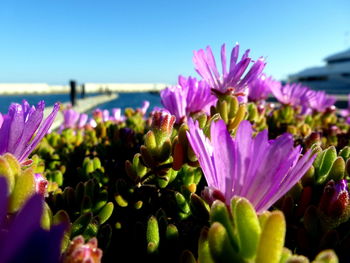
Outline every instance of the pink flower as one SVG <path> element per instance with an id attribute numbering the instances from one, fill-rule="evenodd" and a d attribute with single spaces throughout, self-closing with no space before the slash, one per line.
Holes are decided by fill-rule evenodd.
<path id="1" fill-rule="evenodd" d="M 218 93 L 222 94 L 233 93 L 237 95 L 244 95 L 247 87 L 253 81 L 260 76 L 265 66 L 264 58 L 260 58 L 256 61 L 253 61 L 249 56 L 250 50 L 246 50 L 241 59 L 238 62 L 239 46 L 238 44 L 233 48 L 231 53 L 229 69 L 227 69 L 225 44 L 223 44 L 221 48 L 221 54 L 222 74 L 220 74 L 217 68 L 216 62 L 211 49 L 209 45 L 205 50 L 201 49 L 197 51 L 194 51 L 193 61 L 195 66 L 195 69 L 202 78 L 207 81 L 211 89 Z M 246 75 L 245 73 L 251 62 L 253 63 Z"/>
<path id="2" fill-rule="evenodd" d="M 299 159 L 301 151 L 301 146 L 293 147 L 294 142 L 292 136 L 286 133 L 274 140 L 268 140 L 267 130 L 262 131 L 253 138 L 253 132 L 251 124 L 247 121 L 242 121 L 237 131 L 235 138 L 232 138 L 227 129 L 224 121 L 220 120 L 211 124 L 210 135 L 211 140 L 207 138 L 199 127 L 197 121 L 195 124 L 191 118 L 188 123 L 189 129 L 187 136 L 193 150 L 197 157 L 209 187 L 205 192 L 206 195 L 220 191 L 228 204 L 233 196 L 241 196 L 247 198 L 254 206 L 257 212 L 261 213 L 269 208 L 298 182 L 312 164 L 315 156 L 310 150 L 303 157 Z"/>

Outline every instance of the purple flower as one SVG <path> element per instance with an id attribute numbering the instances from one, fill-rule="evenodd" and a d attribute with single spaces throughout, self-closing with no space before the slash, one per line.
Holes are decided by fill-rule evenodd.
<path id="1" fill-rule="evenodd" d="M 119 108 L 113 108 L 112 111 L 112 115 L 115 121 L 116 119 L 116 121 L 120 120 L 121 116 L 121 109 Z"/>
<path id="2" fill-rule="evenodd" d="M 93 128 L 96 128 L 97 126 L 97 122 L 94 120 L 96 119 L 90 118 L 89 122 L 88 120 L 88 125 Z"/>
<path id="3" fill-rule="evenodd" d="M 203 48 L 198 51 L 194 51 L 193 61 L 195 66 L 195 69 L 202 78 L 207 81 L 212 89 L 217 92 L 222 94 L 231 93 L 238 95 L 243 95 L 248 85 L 257 78 L 258 78 L 265 66 L 264 58 L 260 58 L 256 61 L 252 61 L 250 57 L 248 57 L 250 50 L 246 50 L 239 62 L 238 60 L 239 48 L 238 44 L 232 49 L 229 68 L 227 71 L 226 54 L 226 49 L 224 43 L 221 48 L 221 54 L 222 74 L 220 74 L 217 68 L 216 62 L 211 49 L 209 45 L 204 52 Z M 253 64 L 247 73 L 244 75 L 251 62 L 253 62 Z"/>
<path id="4" fill-rule="evenodd" d="M 63 122 L 59 130 L 60 132 L 64 130 L 65 129 L 72 129 L 76 128 L 80 129 L 84 127 L 88 119 L 88 115 L 84 113 L 80 113 L 76 111 L 71 108 L 69 108 L 62 111 L 63 117 Z"/>
<path id="5" fill-rule="evenodd" d="M 344 117 L 347 124 L 350 124 L 350 94 L 348 94 L 348 105 L 347 109 L 343 109 L 339 110 L 339 114 L 343 117 Z"/>
<path id="6" fill-rule="evenodd" d="M 179 78 L 179 83 L 182 88 L 186 90 L 186 109 L 187 117 L 191 113 L 202 111 L 208 113 L 210 112 L 210 107 L 216 103 L 217 99 L 211 92 L 209 85 L 203 80 L 199 81 L 195 78 L 190 77 L 186 78 L 180 75 Z"/>
<path id="7" fill-rule="evenodd" d="M 334 105 L 336 98 L 333 96 L 328 95 L 325 91 L 319 91 L 309 90 L 308 99 L 308 103 L 311 109 L 315 110 L 319 112 L 323 112 L 328 108 Z"/>
<path id="8" fill-rule="evenodd" d="M 42 122 L 45 105 L 44 101 L 39 102 L 36 109 L 33 105 L 31 108 L 27 101 L 23 100 L 22 104 L 12 103 L 9 108 L 8 113 L 4 116 L 4 120 L 0 130 L 0 155 L 8 152 L 14 155 L 18 160 L 20 162 L 24 161 L 35 148 L 48 131 L 54 120 L 60 107 L 58 103 L 55 104 L 53 110 L 46 119 Z M 36 132 L 36 135 L 33 139 L 33 136 Z"/>
<path id="9" fill-rule="evenodd" d="M 41 218 L 43 210 L 43 199 L 41 195 L 37 194 L 33 195 L 24 205 L 20 211 L 12 218 L 7 215 L 8 197 L 6 179 L 0 177 L 0 245 L 0 254 L 1 262 L 5 263 L 10 262 L 36 262 L 40 263 L 49 262 L 59 262 L 61 242 L 63 237 L 64 229 L 64 225 L 53 226 L 50 231 L 46 231 L 41 228 Z"/>
<path id="10" fill-rule="evenodd" d="M 4 118 L 2 114 L 0 112 L 0 129 L 3 123 L 4 119 Z"/>
<path id="11" fill-rule="evenodd" d="M 88 115 L 86 114 L 80 114 L 80 116 L 78 124 L 78 128 L 81 129 L 85 126 L 88 120 Z"/>
<path id="12" fill-rule="evenodd" d="M 64 118 L 63 124 L 62 124 L 64 128 L 62 129 L 69 128 L 73 128 L 75 127 L 78 120 L 80 116 L 80 113 L 71 108 L 70 108 L 62 111 L 63 115 L 63 120 Z"/>
<path id="13" fill-rule="evenodd" d="M 189 131 L 187 134 L 188 139 L 198 159 L 208 184 L 209 188 L 222 192 L 228 205 L 233 196 L 241 196 L 247 198 L 254 206 L 256 210 L 260 213 L 266 210 L 270 207 L 287 192 L 291 189 L 310 167 L 315 157 L 309 150 L 300 160 L 301 146 L 293 147 L 293 140 L 291 135 L 286 133 L 282 135 L 275 140 L 269 141 L 267 130 L 262 131 L 253 138 L 253 132 L 251 124 L 247 121 L 242 121 L 237 131 L 236 137 L 233 139 L 227 130 L 224 121 L 220 120 L 211 124 L 210 136 L 210 140 L 206 137 L 196 121 L 195 124 L 192 119 L 188 121 Z"/>
<path id="14" fill-rule="evenodd" d="M 125 116 L 122 116 L 121 113 L 121 109 L 119 108 L 113 108 L 112 111 L 112 115 L 111 120 L 112 120 L 118 123 L 123 122 L 125 120 Z"/>
<path id="15" fill-rule="evenodd" d="M 267 78 L 265 74 L 262 74 L 261 76 L 250 83 L 249 88 L 248 97 L 249 101 L 253 101 L 256 102 L 266 100 L 266 99 L 271 92 L 271 87 L 274 86 L 281 86 L 281 82 L 274 80 L 271 76 Z"/>
<path id="16" fill-rule="evenodd" d="M 109 121 L 110 117 L 109 115 L 109 111 L 106 109 L 102 111 L 103 119 L 104 123 L 105 122 Z"/>
<path id="17" fill-rule="evenodd" d="M 186 92 L 181 86 L 177 85 L 178 86 L 172 86 L 168 87 L 160 92 L 161 102 L 164 107 L 168 111 L 173 115 L 176 117 L 176 121 L 177 123 L 181 123 L 182 122 L 184 117 L 186 117 Z"/>
<path id="18" fill-rule="evenodd" d="M 141 108 L 139 109 L 142 115 L 145 115 L 150 105 L 150 102 L 146 100 L 142 102 L 144 103 L 143 104 Z"/>
<path id="19" fill-rule="evenodd" d="M 307 99 L 309 89 L 306 87 L 296 83 L 291 83 L 293 84 L 287 84 L 283 86 L 281 84 L 280 86 L 276 85 L 271 87 L 271 91 L 276 98 L 279 102 L 286 105 L 290 105 L 295 107 L 297 106 L 301 106 L 306 102 L 308 101 L 308 97 Z"/>
<path id="20" fill-rule="evenodd" d="M 176 122 L 179 123 L 186 120 L 186 118 L 190 116 L 190 114 L 202 111 L 209 114 L 210 107 L 216 103 L 217 99 L 214 95 L 212 95 L 208 84 L 204 81 L 197 81 L 197 79 L 192 77 L 186 78 L 182 76 L 179 76 L 178 85 L 168 87 L 160 93 L 161 98 L 161 102 L 166 109 L 173 115 L 176 117 Z"/>
<path id="21" fill-rule="evenodd" d="M 63 115 L 63 122 L 59 130 L 60 132 L 64 130 L 65 129 L 71 129 L 78 128 L 80 129 L 84 127 L 87 122 L 88 116 L 87 114 L 81 114 L 73 109 L 71 108 L 69 108 L 62 111 Z"/>

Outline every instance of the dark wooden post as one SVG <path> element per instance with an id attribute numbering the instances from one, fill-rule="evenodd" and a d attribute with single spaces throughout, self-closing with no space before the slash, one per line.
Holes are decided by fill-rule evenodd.
<path id="1" fill-rule="evenodd" d="M 85 84 L 82 84 L 81 95 L 82 100 L 84 97 L 85 99 Z"/>
<path id="2" fill-rule="evenodd" d="M 76 81 L 72 80 L 70 82 L 70 99 L 72 106 L 75 106 L 76 104 Z"/>

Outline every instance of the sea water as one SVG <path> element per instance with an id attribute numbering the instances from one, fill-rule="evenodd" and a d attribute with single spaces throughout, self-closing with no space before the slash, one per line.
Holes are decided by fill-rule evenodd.
<path id="1" fill-rule="evenodd" d="M 139 92 L 135 92 L 133 93 L 120 93 L 117 99 L 108 102 L 104 104 L 99 105 L 98 108 L 102 109 L 106 109 L 110 110 L 114 108 L 121 108 L 123 112 L 128 107 L 134 108 L 138 108 L 142 107 L 143 101 L 148 100 L 150 103 L 150 110 L 156 106 L 161 107 L 160 98 L 159 93 Z M 21 103 L 23 99 L 27 100 L 31 105 L 36 105 L 39 101 L 44 100 L 46 106 L 52 106 L 56 102 L 60 102 L 65 103 L 70 101 L 70 97 L 69 94 L 33 94 L 31 95 L 25 94 L 21 95 L 6 95 L 0 96 L 0 113 L 7 113 L 9 105 L 13 102 L 17 103 Z M 91 96 L 101 95 L 97 93 L 89 93 L 85 95 L 88 97 Z M 80 97 L 78 94 L 78 100 Z"/>

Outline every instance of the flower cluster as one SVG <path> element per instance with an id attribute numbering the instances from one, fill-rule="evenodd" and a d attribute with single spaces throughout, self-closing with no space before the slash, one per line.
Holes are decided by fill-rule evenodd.
<path id="1" fill-rule="evenodd" d="M 65 109 L 62 111 L 63 117 L 63 122 L 61 126 L 60 127 L 60 131 L 70 128 L 75 128 L 82 129 L 86 124 L 88 120 L 88 115 L 86 114 L 82 114 L 69 107 L 70 108 Z"/>
<path id="2" fill-rule="evenodd" d="M 277 99 L 281 103 L 286 105 L 290 105 L 296 107 L 302 107 L 304 113 L 308 113 L 311 109 L 318 112 L 324 112 L 328 108 L 334 105 L 336 98 L 333 96 L 327 95 L 325 91 L 315 91 L 299 83 L 290 83 L 292 84 L 280 85 L 276 85 L 271 88 L 272 93 Z"/>
<path id="3" fill-rule="evenodd" d="M 308 95 L 308 104 L 311 109 L 316 111 L 319 112 L 323 112 L 328 108 L 329 108 L 335 104 L 336 100 L 335 96 L 328 95 L 325 91 L 319 91 L 309 90 Z"/>
<path id="4" fill-rule="evenodd" d="M 183 262 L 310 262 L 304 256 L 293 255 L 294 250 L 312 259 L 317 255 L 314 262 L 338 262 L 336 252 L 342 262 L 349 262 L 347 247 L 350 242 L 350 198 L 348 185 L 350 170 L 350 127 L 344 118 L 350 118 L 349 109 L 338 115 L 334 104 L 336 99 L 322 91 L 315 91 L 299 83 L 284 84 L 263 73 L 265 63 L 263 57 L 253 61 L 247 49 L 239 59 L 239 45 L 235 44 L 228 62 L 225 44 L 221 48 L 221 70 L 217 65 L 211 47 L 194 52 L 193 60 L 195 69 L 202 79 L 179 76 L 177 84 L 166 88 L 159 93 L 163 108 L 155 108 L 147 115 L 151 102 L 145 101 L 138 109 L 94 109 L 90 117 L 69 108 L 62 110 L 63 122 L 58 131 L 49 131 L 60 106 L 55 104 L 51 113 L 44 121 L 44 101 L 34 107 L 24 100 L 22 104 L 11 104 L 8 113 L 0 116 L 0 262 L 114 262 L 121 258 L 131 262 L 148 261 L 167 262 L 179 259 Z M 273 96 L 280 102 L 271 106 L 269 95 Z M 336 250 L 320 251 L 326 247 Z"/>

